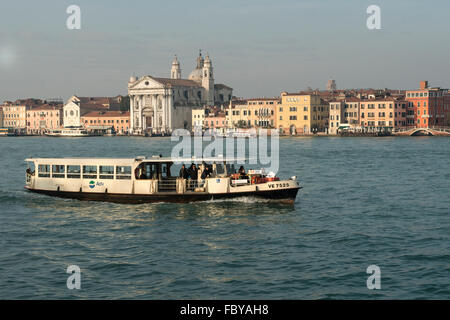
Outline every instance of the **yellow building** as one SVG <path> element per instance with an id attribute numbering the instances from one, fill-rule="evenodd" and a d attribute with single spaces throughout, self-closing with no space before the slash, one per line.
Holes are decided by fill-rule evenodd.
<path id="1" fill-rule="evenodd" d="M 247 128 L 251 127 L 249 116 L 249 112 L 247 102 L 247 100 L 232 100 L 229 105 L 225 112 L 226 122 L 226 127 L 231 129 L 234 128 Z"/>
<path id="2" fill-rule="evenodd" d="M 29 110 L 29 106 L 22 105 L 7 104 L 3 106 L 3 127 L 13 128 L 17 132 L 26 132 L 26 111 Z"/>
<path id="3" fill-rule="evenodd" d="M 278 105 L 278 109 L 276 113 L 276 121 L 275 125 L 280 131 L 280 133 L 296 135 L 294 134 L 306 134 L 318 132 L 327 132 L 328 124 L 329 107 L 327 102 L 322 99 L 319 95 L 308 93 L 298 93 L 294 94 L 283 92 L 281 95 L 281 104 Z"/>
<path id="4" fill-rule="evenodd" d="M 247 110 L 248 118 L 252 127 L 257 128 L 275 128 L 276 114 L 277 108 L 281 102 L 279 98 L 257 98 L 253 99 L 247 99 Z"/>
<path id="5" fill-rule="evenodd" d="M 201 109 L 192 109 L 192 128 L 202 128 L 204 127 L 205 113 L 205 109 L 203 108 L 199 108 Z"/>
<path id="6" fill-rule="evenodd" d="M 277 107 L 280 103 L 280 98 L 251 98 L 253 99 L 239 100 L 235 100 L 231 102 L 226 111 L 226 122 L 228 128 L 275 128 L 276 114 Z"/>

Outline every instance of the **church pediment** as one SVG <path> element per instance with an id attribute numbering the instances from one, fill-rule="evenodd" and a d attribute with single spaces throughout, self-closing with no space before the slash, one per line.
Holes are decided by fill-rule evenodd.
<path id="1" fill-rule="evenodd" d="M 144 76 L 138 80 L 134 83 L 130 85 L 129 89 L 160 89 L 164 88 L 164 84 L 160 82 L 149 76 Z"/>

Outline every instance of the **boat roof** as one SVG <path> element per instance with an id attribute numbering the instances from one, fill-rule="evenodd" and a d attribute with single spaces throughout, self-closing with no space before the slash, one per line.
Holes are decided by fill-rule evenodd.
<path id="1" fill-rule="evenodd" d="M 83 162 L 87 162 L 92 163 L 99 162 L 103 163 L 108 162 L 120 163 L 127 162 L 143 162 L 162 163 L 173 162 L 182 163 L 221 162 L 244 162 L 250 158 L 242 157 L 180 157 L 178 158 L 153 156 L 153 157 L 138 156 L 134 158 L 117 158 L 97 157 L 93 158 L 81 157 L 73 157 L 51 158 L 28 158 L 24 160 L 27 162 L 64 162 L 68 163 Z"/>

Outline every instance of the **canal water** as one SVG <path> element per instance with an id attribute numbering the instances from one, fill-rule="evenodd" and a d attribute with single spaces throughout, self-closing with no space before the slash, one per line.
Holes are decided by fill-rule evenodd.
<path id="1" fill-rule="evenodd" d="M 286 177 L 297 175 L 303 188 L 299 193 L 294 206 L 262 202 L 250 198 L 228 201 L 187 204 L 161 204 L 127 205 L 66 200 L 28 193 L 23 189 L 26 165 L 23 160 L 27 157 L 51 157 L 74 156 L 97 157 L 128 157 L 157 154 L 169 155 L 173 144 L 169 138 L 98 137 L 87 138 L 9 137 L 0 139 L 0 299 L 315 299 L 416 299 L 425 298 L 450 299 L 450 139 L 433 137 L 336 138 L 324 137 L 280 138 L 280 175 Z M 68 265 L 78 265 L 81 270 L 81 290 L 69 290 L 66 285 Z M 366 271 L 371 264 L 380 267 L 381 290 L 369 290 L 366 283 L 369 276 Z"/>

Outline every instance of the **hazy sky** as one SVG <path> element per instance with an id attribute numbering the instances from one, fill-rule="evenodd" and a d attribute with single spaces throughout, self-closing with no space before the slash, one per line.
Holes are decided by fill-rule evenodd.
<path id="1" fill-rule="evenodd" d="M 283 90 L 294 92 L 310 87 L 324 89 L 329 77 L 336 79 L 338 88 L 417 88 L 421 79 L 428 79 L 433 86 L 450 87 L 450 0 L 391 0 L 387 1 L 343 0 L 251 0 L 207 0 L 133 1 L 81 0 L 42 0 L 38 1 L 2 0 L 0 7 L 0 101 L 28 97 L 45 98 L 60 97 L 65 99 L 74 94 L 82 96 L 111 96 L 126 93 L 128 79 L 132 74 L 168 77 L 174 54 L 178 54 L 184 78 L 193 70 L 199 47 L 209 53 L 213 63 L 216 82 L 233 86 L 235 96 L 246 97 L 276 96 Z M 367 7 L 373 3 L 381 7 L 381 30 L 370 30 L 366 27 Z M 68 30 L 66 9 L 71 3 L 81 7 L 81 30 Z"/>

